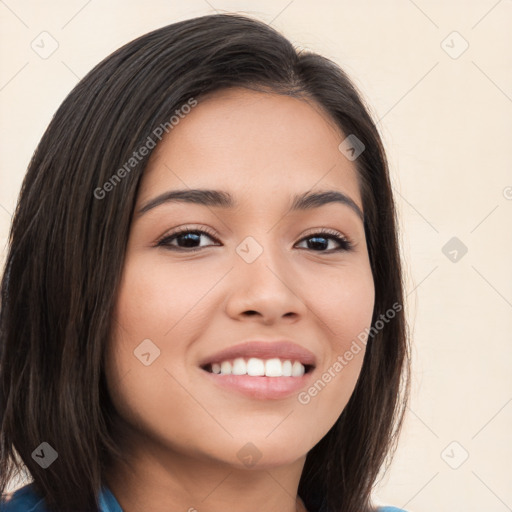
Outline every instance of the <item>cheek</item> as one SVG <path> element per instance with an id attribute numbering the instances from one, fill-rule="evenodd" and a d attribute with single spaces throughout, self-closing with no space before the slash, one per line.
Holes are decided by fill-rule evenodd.
<path id="1" fill-rule="evenodd" d="M 324 434 L 332 426 L 344 409 L 352 394 L 360 374 L 366 348 L 367 334 L 371 326 L 375 295 L 373 277 L 369 265 L 360 265 L 333 272 L 329 275 L 319 276 L 315 279 L 317 294 L 310 293 L 308 305 L 318 318 L 318 324 L 322 326 L 325 336 L 329 343 L 316 379 L 311 386 L 298 396 L 298 403 L 313 417 L 322 418 L 322 426 Z"/>
<path id="2" fill-rule="evenodd" d="M 190 434 L 175 419 L 174 411 L 185 411 L 190 405 L 190 399 L 178 383 L 187 385 L 186 375 L 172 368 L 172 362 L 183 359 L 185 351 L 186 336 L 178 332 L 186 322 L 180 322 L 196 300 L 185 293 L 195 287 L 190 284 L 182 290 L 185 279 L 177 273 L 171 276 L 169 271 L 154 265 L 145 265 L 144 261 L 134 258 L 126 261 L 115 309 L 115 320 L 106 359 L 106 371 L 108 387 L 115 407 L 128 426 L 145 432 L 154 430 L 154 424 L 162 425 L 161 439 L 166 442 L 177 437 L 185 444 Z M 168 436 L 164 436 L 163 431 L 168 432 Z"/>
<path id="3" fill-rule="evenodd" d="M 177 270 L 176 265 L 172 268 L 166 261 L 133 256 L 126 259 L 115 310 L 115 321 L 107 358 L 107 376 L 109 388 L 116 408 L 129 423 L 147 427 L 156 419 L 184 440 L 189 433 L 173 420 L 173 411 L 194 410 L 190 397 L 185 390 L 190 387 L 189 378 L 184 364 L 177 364 L 178 360 L 186 363 L 188 343 L 200 335 L 202 328 L 201 318 L 205 315 L 201 300 L 218 279 L 211 271 L 194 272 Z M 196 416 L 202 412 L 195 411 Z"/>
<path id="4" fill-rule="evenodd" d="M 197 310 L 201 310 L 200 300 L 215 282 L 212 272 L 197 267 L 197 271 L 184 270 L 178 265 L 170 263 L 163 258 L 155 259 L 141 257 L 127 260 L 118 296 L 116 308 L 116 318 L 125 331 L 142 339 L 147 338 L 163 339 L 172 336 L 171 332 L 181 327 L 180 322 L 189 323 L 191 315 L 195 316 Z M 187 266 L 191 263 L 182 262 Z"/>
<path id="5" fill-rule="evenodd" d="M 331 349 L 338 351 L 345 351 L 353 339 L 370 327 L 374 306 L 375 294 L 373 278 L 370 266 L 363 261 L 359 264 L 340 269 L 330 269 L 326 273 L 319 272 L 312 278 L 308 278 L 308 282 L 302 285 L 312 291 L 304 296 L 308 298 L 310 308 L 315 314 L 331 342 Z"/>

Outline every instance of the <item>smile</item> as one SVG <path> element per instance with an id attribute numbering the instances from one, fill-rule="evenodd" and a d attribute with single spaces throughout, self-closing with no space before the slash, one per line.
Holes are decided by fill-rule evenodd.
<path id="1" fill-rule="evenodd" d="M 242 358 L 243 363 L 237 360 L 211 364 L 201 368 L 201 374 L 215 386 L 242 396 L 258 400 L 274 400 L 285 399 L 295 395 L 308 386 L 315 369 L 309 365 L 305 367 L 300 363 L 287 360 L 271 359 L 265 361 L 255 358 L 251 358 L 246 362 Z M 262 366 L 269 372 L 275 374 L 271 376 L 262 374 Z M 243 375 L 232 373 L 233 369 L 240 372 L 244 371 Z M 296 375 L 283 376 L 291 370 Z M 247 374 L 247 368 L 249 372 L 256 371 L 256 375 Z M 216 372 L 211 369 L 213 365 Z"/>
<path id="2" fill-rule="evenodd" d="M 248 358 L 242 358 L 240 357 L 233 360 L 226 360 L 219 363 L 214 363 L 206 365 L 204 369 L 214 374 L 227 375 L 248 375 L 253 377 L 257 376 L 276 377 L 300 377 L 312 369 L 312 365 L 303 365 L 300 361 L 284 360 L 277 358 L 263 359 L 254 357 Z"/>

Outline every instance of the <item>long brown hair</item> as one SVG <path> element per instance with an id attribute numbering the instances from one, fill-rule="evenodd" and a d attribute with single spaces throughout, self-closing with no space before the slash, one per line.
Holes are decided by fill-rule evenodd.
<path id="1" fill-rule="evenodd" d="M 115 436 L 117 416 L 109 396 L 104 373 L 104 357 L 138 186 L 152 149 L 122 173 L 117 172 L 179 108 L 191 99 L 235 85 L 315 100 L 346 134 L 354 134 L 366 147 L 356 161 L 365 217 L 365 232 L 375 287 L 375 303 L 372 325 L 396 303 L 401 306 L 392 319 L 368 339 L 361 373 L 347 406 L 325 437 L 308 453 L 298 492 L 310 512 L 358 512 L 371 509 L 371 492 L 382 464 L 392 459 L 409 395 L 410 358 L 403 302 L 403 283 L 398 241 L 398 225 L 383 143 L 359 92 L 339 66 L 314 52 L 297 51 L 287 39 L 264 23 L 242 15 L 222 14 L 204 16 L 165 26 L 128 43 L 98 64 L 74 89 L 60 106 L 36 149 L 23 182 L 11 228 L 6 262 L 1 284 L 0 334 L 0 493 L 4 492 L 12 476 L 25 465 L 49 508 L 61 511 L 97 510 L 98 492 L 111 461 L 122 455 Z M 58 452 L 58 459 L 45 470 L 33 459 L 32 452 L 44 441 Z"/>

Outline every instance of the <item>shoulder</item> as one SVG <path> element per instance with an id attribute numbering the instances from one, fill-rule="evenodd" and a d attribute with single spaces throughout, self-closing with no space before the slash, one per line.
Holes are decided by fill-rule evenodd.
<path id="1" fill-rule="evenodd" d="M 5 502 L 0 503 L 0 512 L 47 512 L 43 499 L 35 493 L 32 483 L 29 483 L 13 492 L 6 495 Z"/>
<path id="2" fill-rule="evenodd" d="M 378 507 L 376 512 L 406 512 L 408 511 L 392 506 L 381 506 L 383 507 Z"/>

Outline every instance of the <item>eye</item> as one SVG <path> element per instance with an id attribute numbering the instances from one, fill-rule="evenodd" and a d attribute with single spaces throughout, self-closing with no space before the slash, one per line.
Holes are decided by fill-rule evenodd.
<path id="1" fill-rule="evenodd" d="M 218 242 L 214 234 L 205 228 L 201 229 L 194 229 L 190 227 L 185 227 L 177 231 L 167 234 L 156 243 L 156 246 L 178 251 L 191 252 L 200 250 L 203 247 L 208 247 L 208 245 L 200 245 L 200 239 L 204 236 Z M 346 237 L 337 231 L 325 229 L 314 233 L 302 239 L 299 243 L 311 241 L 306 248 L 315 252 L 328 252 L 349 251 L 353 250 L 353 243 Z M 330 242 L 338 243 L 338 247 L 322 250 L 328 248 Z"/>
<path id="2" fill-rule="evenodd" d="M 325 229 L 314 233 L 302 239 L 299 243 L 310 240 L 313 242 L 307 243 L 309 250 L 326 248 L 332 240 L 337 243 L 339 247 L 326 250 L 314 250 L 314 252 L 328 252 L 349 251 L 353 250 L 353 243 L 346 237 L 337 231 Z"/>
<path id="3" fill-rule="evenodd" d="M 155 244 L 172 250 L 191 252 L 199 250 L 205 246 L 195 245 L 200 241 L 202 236 L 215 240 L 216 240 L 214 235 L 206 229 L 193 229 L 189 227 L 185 227 L 175 232 L 166 235 Z M 176 241 L 177 245 L 172 243 L 172 242 Z"/>

